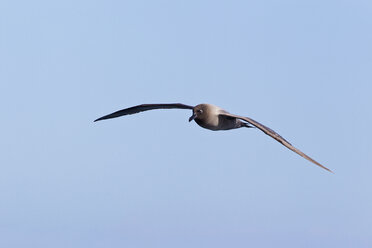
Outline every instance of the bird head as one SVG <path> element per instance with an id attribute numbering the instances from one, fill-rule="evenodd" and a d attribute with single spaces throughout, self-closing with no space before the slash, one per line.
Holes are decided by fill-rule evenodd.
<path id="1" fill-rule="evenodd" d="M 203 119 L 207 111 L 207 105 L 205 104 L 200 104 L 196 106 L 193 109 L 193 113 L 191 117 L 189 118 L 189 122 L 190 122 L 195 119 Z"/>

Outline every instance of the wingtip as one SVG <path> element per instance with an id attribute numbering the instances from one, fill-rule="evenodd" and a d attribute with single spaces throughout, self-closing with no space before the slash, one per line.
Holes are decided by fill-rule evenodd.
<path id="1" fill-rule="evenodd" d="M 318 165 L 322 168 L 333 174 L 334 174 L 336 173 L 326 167 L 322 165 L 318 164 L 316 165 Z"/>
<path id="2" fill-rule="evenodd" d="M 329 169 L 327 169 L 330 173 L 335 174 L 335 172 Z"/>

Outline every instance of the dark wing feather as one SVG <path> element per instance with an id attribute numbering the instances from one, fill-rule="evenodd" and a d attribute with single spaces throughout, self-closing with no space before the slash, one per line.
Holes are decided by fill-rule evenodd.
<path id="1" fill-rule="evenodd" d="M 228 113 L 221 113 L 221 115 L 230 117 L 234 117 L 245 121 L 253 125 L 262 131 L 266 134 L 273 138 L 286 147 L 296 153 L 315 164 L 328 171 L 333 173 L 334 172 L 319 163 L 308 156 L 301 151 L 290 144 L 290 143 L 277 133 L 271 129 L 260 123 L 250 118 L 246 117 L 244 117 Z"/>
<path id="2" fill-rule="evenodd" d="M 193 107 L 191 106 L 179 103 L 173 103 L 169 104 L 143 104 L 124 109 L 115 112 L 104 116 L 97 119 L 94 121 L 99 121 L 101 120 L 119 117 L 125 115 L 129 115 L 145 111 L 156 109 L 193 109 Z"/>

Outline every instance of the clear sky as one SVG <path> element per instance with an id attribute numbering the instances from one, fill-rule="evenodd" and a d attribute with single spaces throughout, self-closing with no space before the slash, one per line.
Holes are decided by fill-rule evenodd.
<path id="1" fill-rule="evenodd" d="M 372 247 L 372 113 L 372 2 L 368 0 L 256 1 L 39 1 L 6 1 L 0 1 L 0 102 L 1 106 L 0 173 L 0 247 L 162 247 L 359 247 Z M 297 147 L 335 172 L 331 174 L 290 151 L 258 130 L 250 129 L 214 132 L 188 122 L 190 110 L 160 110 L 94 123 L 95 118 L 138 103 L 179 102 L 187 104 L 212 103 L 234 113 L 251 117 L 272 128 Z"/>

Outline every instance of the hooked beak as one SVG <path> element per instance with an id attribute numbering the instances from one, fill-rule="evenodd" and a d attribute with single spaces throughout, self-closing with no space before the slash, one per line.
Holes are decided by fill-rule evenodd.
<path id="1" fill-rule="evenodd" d="M 190 122 L 196 118 L 196 114 L 194 112 L 193 115 L 189 118 L 189 122 Z"/>

